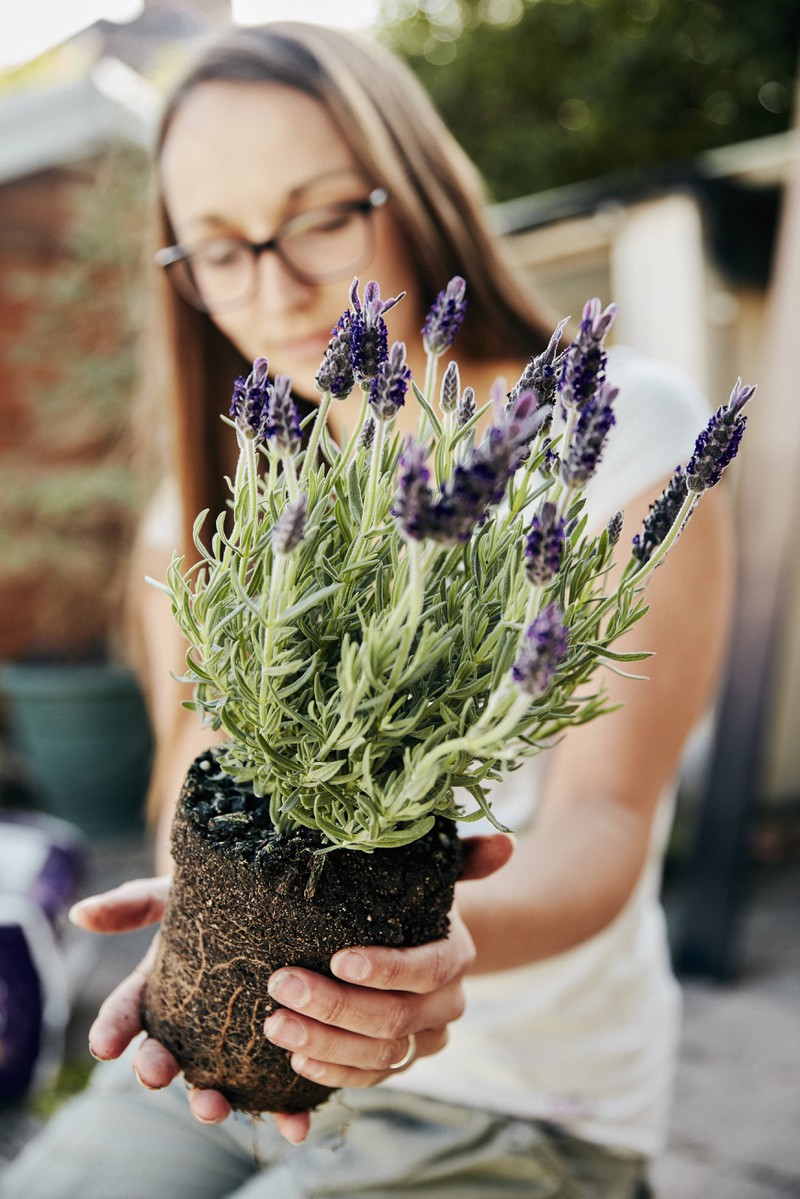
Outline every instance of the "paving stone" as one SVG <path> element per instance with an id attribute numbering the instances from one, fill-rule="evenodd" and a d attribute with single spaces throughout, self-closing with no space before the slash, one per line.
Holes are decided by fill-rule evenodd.
<path id="1" fill-rule="evenodd" d="M 732 1170 L 718 1160 L 697 1160 L 670 1152 L 654 1166 L 651 1176 L 651 1181 L 658 1199 L 796 1199 L 800 1192 L 797 1179 L 760 1179 L 756 1177 L 748 1177 Z"/>

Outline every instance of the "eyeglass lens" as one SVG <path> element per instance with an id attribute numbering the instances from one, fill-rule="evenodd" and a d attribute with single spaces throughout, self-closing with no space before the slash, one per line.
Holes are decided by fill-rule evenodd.
<path id="1" fill-rule="evenodd" d="M 274 236 L 271 246 L 291 273 L 302 282 L 319 283 L 337 281 L 361 265 L 371 252 L 369 210 L 340 205 L 299 215 L 286 223 Z M 257 277 L 256 265 L 259 252 L 246 242 L 235 238 L 219 238 L 196 247 L 182 259 L 175 263 L 176 281 L 189 299 L 211 309 L 248 300 L 255 294 Z"/>

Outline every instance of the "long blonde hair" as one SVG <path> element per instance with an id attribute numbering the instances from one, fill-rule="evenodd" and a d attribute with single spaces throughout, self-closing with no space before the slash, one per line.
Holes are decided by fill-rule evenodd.
<path id="1" fill-rule="evenodd" d="M 393 213 L 410 248 L 410 264 L 426 308 L 452 276 L 460 273 L 467 280 L 468 310 L 461 337 L 475 359 L 527 357 L 546 343 L 548 334 L 543 317 L 515 279 L 486 220 L 486 195 L 476 170 L 446 128 L 411 71 L 384 48 L 353 34 L 297 22 L 276 22 L 260 27 L 232 31 L 206 48 L 176 86 L 164 110 L 157 146 L 159 154 L 175 115 L 187 94 L 208 81 L 279 83 L 305 93 L 322 103 L 372 184 L 388 189 Z M 194 309 L 162 279 L 157 289 L 158 328 L 166 343 L 169 397 L 186 538 L 195 514 L 205 507 L 218 512 L 225 503 L 219 413 L 227 409 L 234 379 L 250 367 L 207 315 Z M 158 197 L 157 234 L 163 246 L 176 241 L 162 197 Z"/>

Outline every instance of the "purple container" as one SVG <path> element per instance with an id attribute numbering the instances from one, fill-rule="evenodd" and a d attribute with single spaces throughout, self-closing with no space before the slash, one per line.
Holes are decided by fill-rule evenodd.
<path id="1" fill-rule="evenodd" d="M 69 1012 L 66 978 L 60 935 L 69 907 L 77 897 L 84 863 L 84 838 L 68 823 L 36 813 L 0 811 L 0 1102 L 19 1101 L 34 1082 L 38 1066 L 47 1058 L 53 1065 L 60 1055 L 61 1039 Z"/>

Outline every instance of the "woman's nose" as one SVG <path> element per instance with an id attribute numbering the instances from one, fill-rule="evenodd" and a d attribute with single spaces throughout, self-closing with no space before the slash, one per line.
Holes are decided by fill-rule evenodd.
<path id="1" fill-rule="evenodd" d="M 257 285 L 256 290 L 256 301 L 262 310 L 279 311 L 302 305 L 314 289 L 314 285 L 303 282 L 294 276 L 276 251 L 271 249 L 261 253 L 256 262 Z"/>

